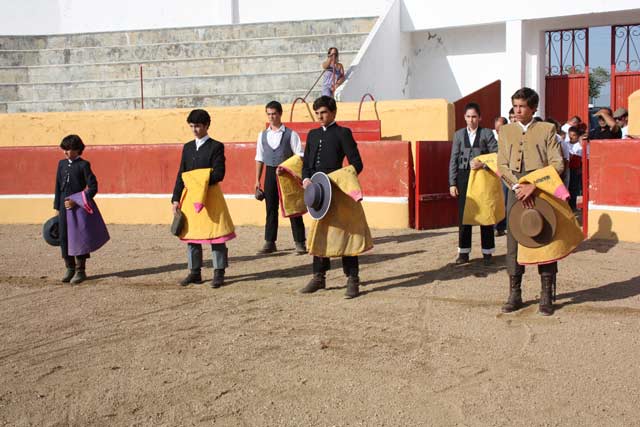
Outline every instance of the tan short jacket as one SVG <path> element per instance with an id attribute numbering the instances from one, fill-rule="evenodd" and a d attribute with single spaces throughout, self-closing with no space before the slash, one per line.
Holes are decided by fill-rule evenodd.
<path id="1" fill-rule="evenodd" d="M 560 175 L 564 168 L 561 146 L 556 139 L 556 132 L 554 124 L 543 122 L 532 122 L 525 133 L 520 123 L 513 123 L 504 125 L 500 128 L 498 146 L 498 168 L 501 174 L 514 184 L 518 181 L 514 173 L 522 174 L 548 166 L 553 166 Z M 524 161 L 524 171 L 522 166 Z"/>

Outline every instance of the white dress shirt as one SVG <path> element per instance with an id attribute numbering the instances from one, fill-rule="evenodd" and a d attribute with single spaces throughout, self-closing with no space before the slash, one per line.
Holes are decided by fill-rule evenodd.
<path id="1" fill-rule="evenodd" d="M 196 138 L 195 141 L 196 147 L 196 151 L 198 151 L 201 146 L 210 138 L 208 135 L 206 135 L 201 139 Z"/>
<path id="2" fill-rule="evenodd" d="M 262 143 L 262 136 L 263 132 L 267 132 L 267 144 L 274 150 L 278 148 L 281 142 L 283 134 L 286 126 L 282 125 L 276 130 L 274 130 L 270 127 L 264 131 L 259 133 L 257 140 L 257 144 L 255 160 L 263 163 L 264 153 Z M 293 153 L 303 158 L 304 153 L 299 135 L 295 131 L 291 130 L 290 146 Z"/>
<path id="3" fill-rule="evenodd" d="M 467 127 L 467 132 L 469 139 L 471 147 L 473 147 L 476 136 L 478 129 L 477 127 L 474 131 L 468 128 Z"/>

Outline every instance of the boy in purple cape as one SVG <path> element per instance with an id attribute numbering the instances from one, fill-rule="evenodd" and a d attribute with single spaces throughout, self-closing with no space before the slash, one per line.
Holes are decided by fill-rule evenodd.
<path id="1" fill-rule="evenodd" d="M 59 221 L 60 246 L 67 270 L 61 282 L 76 284 L 83 282 L 87 277 L 85 271 L 86 259 L 90 257 L 90 252 L 96 250 L 109 240 L 109 236 L 101 216 L 93 200 L 98 190 L 97 180 L 91 169 L 90 163 L 80 157 L 85 147 L 80 137 L 76 135 L 68 135 L 62 139 L 60 147 L 64 152 L 66 158 L 60 161 L 57 168 L 54 204 L 54 209 L 58 211 Z"/>

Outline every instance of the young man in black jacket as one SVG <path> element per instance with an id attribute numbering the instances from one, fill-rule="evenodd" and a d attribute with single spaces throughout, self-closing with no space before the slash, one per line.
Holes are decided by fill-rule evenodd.
<path id="1" fill-rule="evenodd" d="M 317 117 L 322 126 L 309 132 L 304 154 L 302 174 L 304 189 L 311 184 L 310 177 L 317 172 L 323 172 L 327 174 L 342 168 L 345 156 L 350 164 L 354 166 L 358 174 L 363 170 L 363 164 L 357 146 L 350 129 L 339 126 L 335 121 L 337 110 L 336 101 L 328 96 L 322 96 L 314 102 L 313 107 Z M 325 274 L 330 268 L 330 258 L 313 256 L 313 279 L 299 292 L 304 293 L 312 293 L 325 287 Z M 359 290 L 359 264 L 357 256 L 342 256 L 343 270 L 348 279 L 346 298 L 352 298 L 358 296 Z"/>
<path id="2" fill-rule="evenodd" d="M 179 207 L 184 187 L 182 173 L 197 169 L 208 168 L 212 169 L 209 182 L 209 187 L 222 181 L 225 175 L 225 165 L 224 144 L 209 137 L 208 132 L 211 121 L 210 116 L 205 110 L 197 109 L 190 112 L 187 121 L 196 139 L 184 144 L 181 160 L 172 197 L 172 206 L 174 214 Z M 188 276 L 180 282 L 180 286 L 186 286 L 192 283 L 201 283 L 202 252 L 202 245 L 198 243 L 189 243 L 187 252 L 189 272 Z M 223 285 L 225 269 L 228 264 L 228 257 L 226 243 L 211 243 L 213 261 L 214 275 L 211 285 L 214 289 Z"/>

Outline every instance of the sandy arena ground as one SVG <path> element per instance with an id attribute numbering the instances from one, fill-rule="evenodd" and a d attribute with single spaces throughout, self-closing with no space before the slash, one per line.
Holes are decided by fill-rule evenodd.
<path id="1" fill-rule="evenodd" d="M 162 226 L 109 226 L 113 239 L 87 262 L 91 280 L 76 287 L 58 283 L 64 268 L 57 249 L 46 245 L 40 237 L 40 226 L 0 226 L 0 425 L 188 426 L 193 425 L 256 426 L 594 425 L 605 426 L 640 425 L 640 244 L 587 242 L 559 266 L 557 314 L 549 319 L 536 314 L 540 280 L 533 268 L 525 275 L 524 294 L 528 306 L 516 314 L 499 314 L 509 288 L 504 268 L 505 238 L 497 239 L 496 266 L 482 267 L 478 230 L 474 230 L 473 264 L 454 268 L 456 229 L 429 231 L 374 231 L 376 248 L 361 258 L 362 296 L 353 300 L 343 300 L 344 280 L 338 260 L 328 276 L 329 289 L 309 296 L 296 293 L 310 277 L 310 256 L 295 256 L 289 229 L 280 228 L 279 254 L 263 258 L 254 255 L 262 242 L 261 228 L 240 227 L 237 239 L 229 243 L 231 260 L 225 287 L 214 290 L 205 285 L 182 288 L 175 285 L 186 273 L 185 247 Z M 210 260 L 203 274 L 209 280 L 212 274 Z"/>

